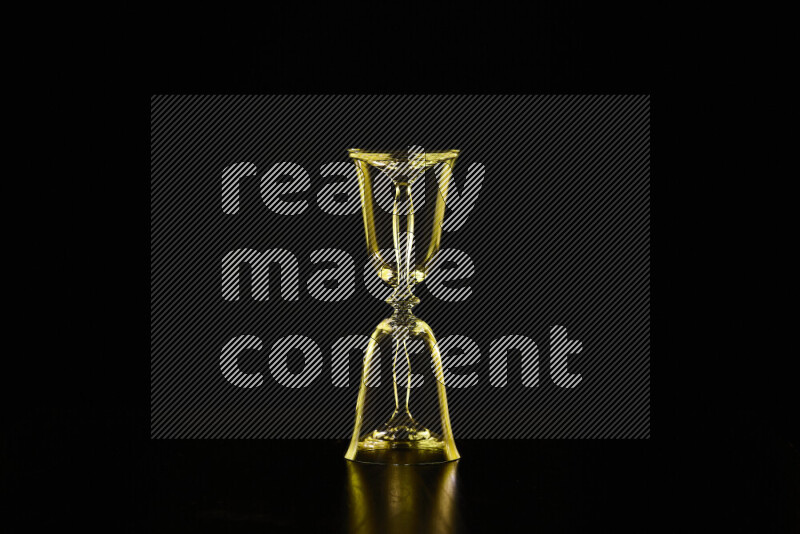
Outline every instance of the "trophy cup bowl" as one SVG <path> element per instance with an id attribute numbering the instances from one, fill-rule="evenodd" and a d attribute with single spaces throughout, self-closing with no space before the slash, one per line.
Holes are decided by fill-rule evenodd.
<path id="1" fill-rule="evenodd" d="M 434 263 L 439 249 L 447 195 L 458 150 L 426 151 L 418 147 L 410 147 L 407 152 L 350 149 L 349 154 L 356 166 L 368 253 L 378 276 L 393 289 L 386 301 L 393 309 L 392 315 L 380 322 L 370 338 L 364 357 L 352 437 L 345 458 L 359 462 L 401 464 L 420 464 L 445 462 L 459 459 L 450 422 L 441 356 L 433 333 L 426 323 L 413 315 L 412 308 L 421 301 L 413 293 L 414 286 L 424 281 Z M 422 353 L 421 359 L 431 365 L 433 380 L 427 380 L 428 389 L 413 390 L 418 376 L 412 374 L 412 354 Z M 380 354 L 391 355 L 392 387 L 389 394 L 381 395 L 379 385 Z M 375 207 L 377 203 L 384 207 L 383 213 Z"/>

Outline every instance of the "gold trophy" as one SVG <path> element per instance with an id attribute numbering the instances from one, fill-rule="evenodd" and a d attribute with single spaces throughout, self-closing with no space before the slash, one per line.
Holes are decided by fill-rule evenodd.
<path id="1" fill-rule="evenodd" d="M 411 291 L 426 278 L 439 250 L 446 201 L 458 150 L 427 152 L 417 146 L 403 152 L 385 152 L 350 149 L 349 154 L 356 164 L 368 252 L 379 277 L 394 289 L 386 301 L 395 311 L 378 325 L 371 337 L 365 352 L 352 437 L 345 458 L 359 462 L 400 464 L 419 464 L 448 462 L 459 458 L 450 423 L 441 355 L 431 328 L 412 313 L 412 308 L 421 301 Z M 380 366 L 379 353 L 391 357 L 392 389 L 376 387 Z M 420 375 L 412 374 L 412 353 L 415 361 L 429 362 L 434 380 L 418 388 L 415 383 L 423 382 Z M 382 188 L 387 198 L 380 198 L 379 184 Z M 381 201 L 386 210 L 376 210 Z M 425 253 L 417 257 L 416 249 Z"/>

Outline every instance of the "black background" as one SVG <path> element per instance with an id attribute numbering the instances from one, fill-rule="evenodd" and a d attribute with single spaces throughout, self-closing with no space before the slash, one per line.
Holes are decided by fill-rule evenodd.
<path id="1" fill-rule="evenodd" d="M 735 153 L 719 151 L 718 168 L 673 164 L 685 152 L 699 149 L 683 142 L 691 123 L 670 123 L 670 112 L 682 107 L 690 119 L 703 117 L 727 83 L 704 88 L 682 77 L 654 43 L 676 46 L 686 37 L 675 30 L 659 31 L 653 13 L 584 3 L 564 3 L 531 11 L 441 9 L 434 25 L 418 24 L 429 33 L 408 37 L 407 27 L 385 22 L 398 13 L 418 21 L 403 5 L 373 6 L 370 40 L 353 37 L 367 15 L 348 6 L 332 6 L 331 13 L 231 6 L 224 12 L 195 5 L 153 12 L 146 22 L 119 29 L 132 54 L 116 58 L 125 71 L 114 87 L 135 90 L 129 125 L 143 120 L 150 95 L 170 93 L 325 92 L 369 93 L 350 69 L 338 68 L 343 60 L 407 62 L 409 57 L 447 59 L 449 76 L 423 76 L 377 87 L 377 91 L 429 93 L 652 93 L 656 73 L 672 85 L 656 100 L 658 145 L 656 182 L 656 324 L 654 433 L 648 441 L 536 441 L 459 443 L 465 458 L 459 465 L 461 525 L 483 533 L 504 525 L 511 531 L 648 531 L 667 526 L 749 532 L 790 532 L 798 529 L 798 439 L 790 373 L 786 372 L 792 329 L 780 320 L 787 307 L 784 245 L 769 238 L 786 223 L 757 200 L 732 196 L 730 179 L 740 161 Z M 2 450 L 7 463 L 28 453 L 20 470 L 2 478 L 7 489 L 17 492 L 24 479 L 37 482 L 27 496 L 37 509 L 21 517 L 29 523 L 83 524 L 103 520 L 104 527 L 133 532 L 221 531 L 302 532 L 341 529 L 346 523 L 342 443 L 307 441 L 149 441 L 149 368 L 144 339 L 144 206 L 140 206 L 140 224 L 120 224 L 103 242 L 112 277 L 131 276 L 130 298 L 97 296 L 89 305 L 104 315 L 111 301 L 125 300 L 124 310 L 110 315 L 114 343 L 98 357 L 95 378 L 113 375 L 117 380 L 93 380 L 92 387 L 68 392 L 81 400 L 81 408 L 64 407 L 60 393 L 33 403 L 10 448 Z M 746 94 L 741 86 L 729 110 L 745 108 L 776 112 L 777 101 Z M 124 172 L 116 200 L 132 199 L 130 182 L 140 180 L 142 203 L 148 170 L 142 166 Z M 65 391 L 63 371 L 72 366 L 70 358 L 59 358 L 42 381 Z M 90 328 L 64 316 L 60 329 L 86 332 Z M 141 135 L 114 139 L 114 145 L 139 146 Z M 695 73 L 708 63 L 689 58 L 685 64 Z M 68 503 L 66 513 L 53 513 L 52 503 Z M 141 243 L 138 271 L 131 243 Z M 438 73 L 430 60 L 419 68 Z M 12 510 L 8 517 L 20 520 L 21 512 Z M 755 230 L 757 218 L 769 227 Z M 129 311 L 141 300 L 141 313 Z M 97 246 L 72 240 L 72 246 Z M 80 354 L 83 344 L 66 354 Z M 141 333 L 130 331 L 140 321 Z"/>
<path id="2" fill-rule="evenodd" d="M 656 256 L 663 265 L 656 276 L 657 341 L 665 348 L 654 351 L 656 384 L 653 439 L 645 441 L 464 442 L 460 470 L 462 525 L 483 533 L 507 524 L 511 531 L 655 530 L 665 523 L 688 529 L 698 525 L 745 532 L 797 530 L 798 477 L 797 428 L 790 405 L 789 381 L 775 369 L 758 364 L 773 357 L 778 369 L 785 347 L 779 340 L 781 329 L 746 306 L 757 288 L 703 261 L 734 244 L 747 225 L 733 217 L 725 232 L 706 202 L 707 194 L 722 204 L 728 198 L 719 178 L 682 168 L 662 178 L 655 173 L 656 217 Z M 277 11 L 250 23 L 241 22 L 245 14 L 185 27 L 179 35 L 165 18 L 153 23 L 148 58 L 153 66 L 150 94 L 171 92 L 524 93 L 652 93 L 656 73 L 668 79 L 673 67 L 655 46 L 653 13 L 574 2 L 524 12 L 485 9 L 478 14 L 455 6 L 436 14 L 440 24 L 420 25 L 425 32 L 410 36 L 405 25 L 385 23 L 403 9 L 394 4 L 375 12 L 367 24 L 360 13 L 341 12 L 346 23 L 335 25 L 320 11 L 298 19 Z M 143 442 L 142 466 L 132 479 L 144 524 L 161 531 L 176 528 L 259 530 L 259 522 L 237 521 L 232 510 L 254 496 L 249 512 L 258 511 L 274 531 L 309 531 L 308 525 L 342 527 L 346 514 L 340 507 L 345 478 L 336 441 L 315 455 L 315 442 L 257 441 Z M 373 76 L 374 86 L 365 89 L 356 73 L 358 65 L 403 63 L 418 60 L 420 76 L 399 81 Z M 671 89 L 688 92 L 688 114 L 704 115 L 706 96 L 691 98 L 692 84 L 676 79 Z M 696 218 L 669 208 L 686 203 L 704 208 Z M 688 294 L 671 295 L 667 288 L 682 285 Z M 674 135 L 662 134 L 677 140 L 686 127 L 674 124 Z M 231 510 L 207 522 L 209 510 Z M 711 229 L 694 230 L 694 222 L 712 222 Z M 669 167 L 667 147 L 657 159 Z M 678 237 L 670 230 L 697 235 L 696 239 Z M 686 148 L 664 141 L 676 154 Z M 670 44 L 684 38 L 668 32 Z M 770 332 L 769 340 L 762 337 L 752 331 Z"/>

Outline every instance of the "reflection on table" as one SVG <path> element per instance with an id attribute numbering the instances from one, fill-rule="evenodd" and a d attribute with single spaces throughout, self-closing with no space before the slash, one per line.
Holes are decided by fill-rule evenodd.
<path id="1" fill-rule="evenodd" d="M 387 534 L 415 532 L 450 534 L 461 531 L 462 521 L 458 508 L 458 461 L 432 465 L 381 465 L 347 462 L 348 531 L 354 533 L 378 533 Z"/>

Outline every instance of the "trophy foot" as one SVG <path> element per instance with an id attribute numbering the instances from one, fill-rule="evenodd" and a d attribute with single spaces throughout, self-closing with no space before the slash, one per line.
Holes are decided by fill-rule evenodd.
<path id="1" fill-rule="evenodd" d="M 374 431 L 370 434 L 371 439 L 397 442 L 404 441 L 415 441 L 424 440 L 430 438 L 431 434 L 430 430 L 423 426 L 418 424 L 407 411 L 394 413 L 388 422 L 384 424 L 381 428 Z"/>
<path id="2" fill-rule="evenodd" d="M 357 462 L 385 464 L 410 465 L 442 463 L 457 460 L 458 457 L 452 458 L 448 453 L 445 442 L 439 437 L 434 435 L 424 439 L 410 440 L 388 440 L 376 438 L 372 433 L 359 442 L 353 460 Z"/>
<path id="3" fill-rule="evenodd" d="M 394 413 L 388 422 L 368 434 L 358 442 L 355 453 L 351 459 L 358 462 L 388 464 L 431 464 L 447 462 L 458 459 L 458 454 L 454 456 L 442 436 L 417 423 L 409 413 L 404 411 Z"/>

